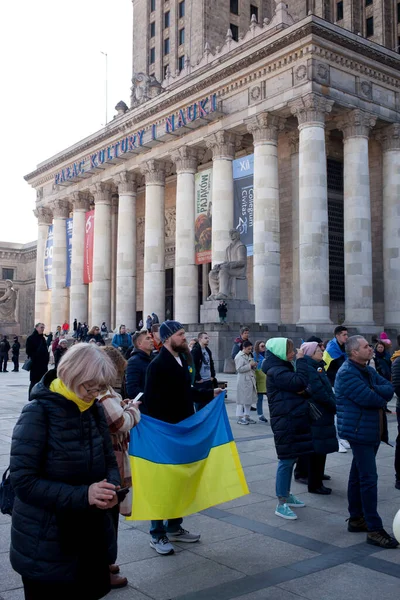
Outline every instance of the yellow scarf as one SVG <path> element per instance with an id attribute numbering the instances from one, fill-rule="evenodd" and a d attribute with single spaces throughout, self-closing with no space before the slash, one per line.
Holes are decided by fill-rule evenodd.
<path id="1" fill-rule="evenodd" d="M 78 407 L 81 413 L 87 410 L 95 403 L 96 398 L 89 402 L 86 402 L 78 397 L 75 393 L 71 390 L 57 377 L 50 385 L 50 390 L 63 396 L 68 399 L 73 401 Z"/>

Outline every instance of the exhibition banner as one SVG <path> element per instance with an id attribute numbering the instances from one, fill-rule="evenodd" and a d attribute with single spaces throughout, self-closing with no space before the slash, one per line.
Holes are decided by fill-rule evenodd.
<path id="1" fill-rule="evenodd" d="M 66 280 L 65 287 L 71 287 L 71 273 L 72 251 L 72 242 L 73 222 L 73 218 L 68 218 L 66 221 L 66 239 L 67 247 L 66 245 L 67 259 Z"/>
<path id="2" fill-rule="evenodd" d="M 209 169 L 196 173 L 195 178 L 195 250 L 196 250 L 195 261 L 197 265 L 211 263 L 212 226 L 212 169 Z"/>
<path id="3" fill-rule="evenodd" d="M 85 213 L 85 235 L 84 258 L 84 275 L 83 280 L 85 284 L 90 284 L 93 280 L 93 259 L 94 237 L 94 209 Z"/>
<path id="4" fill-rule="evenodd" d="M 49 225 L 48 229 L 48 233 L 45 250 L 44 257 L 44 269 L 45 281 L 47 289 L 52 289 L 52 273 L 53 251 L 53 225 Z"/>
<path id="5" fill-rule="evenodd" d="M 248 257 L 253 255 L 253 220 L 254 214 L 253 210 L 254 206 L 253 201 L 254 196 L 253 191 L 254 169 L 254 155 L 249 155 L 233 161 L 234 193 L 234 226 L 240 233 L 242 242 L 246 245 Z"/>

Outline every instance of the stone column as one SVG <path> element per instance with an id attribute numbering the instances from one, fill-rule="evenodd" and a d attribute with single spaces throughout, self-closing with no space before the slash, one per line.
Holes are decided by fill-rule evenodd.
<path id="1" fill-rule="evenodd" d="M 143 318 L 144 322 L 148 314 L 155 312 L 162 323 L 165 317 L 165 165 L 163 161 L 151 160 L 143 164 L 142 171 L 145 176 L 146 189 L 145 198 L 144 274 L 144 287 Z"/>
<path id="2" fill-rule="evenodd" d="M 195 263 L 195 176 L 197 168 L 197 151 L 187 146 L 183 146 L 171 154 L 172 161 L 176 164 L 177 179 L 176 198 L 176 231 L 175 254 L 175 278 L 174 301 L 174 313 L 177 320 L 185 324 L 198 323 L 198 269 Z"/>
<path id="3" fill-rule="evenodd" d="M 95 205 L 94 228 L 93 276 L 92 289 L 92 319 L 91 326 L 97 325 L 99 328 L 104 320 L 109 328 L 111 321 L 111 225 L 111 188 L 109 184 L 97 183 L 90 190 L 94 197 Z"/>
<path id="4" fill-rule="evenodd" d="M 227 247 L 230 243 L 229 230 L 234 227 L 234 191 L 232 162 L 234 158 L 236 145 L 239 142 L 240 138 L 234 134 L 226 131 L 219 131 L 205 139 L 208 148 L 212 149 L 213 155 L 212 192 L 212 265 L 225 261 L 225 252 Z"/>
<path id="5" fill-rule="evenodd" d="M 396 123 L 385 128 L 381 136 L 383 155 L 383 257 L 384 279 L 384 301 L 385 327 L 398 327 L 400 322 L 400 244 L 399 240 L 400 224 L 400 124 Z"/>
<path id="6" fill-rule="evenodd" d="M 291 188 L 292 196 L 292 305 L 293 323 L 297 323 L 300 318 L 300 293 L 299 270 L 299 135 L 296 131 L 289 134 L 289 140 L 291 152 L 291 172 L 292 184 Z"/>
<path id="7" fill-rule="evenodd" d="M 376 119 L 363 111 L 357 109 L 348 112 L 343 118 L 338 121 L 338 128 L 343 131 L 344 141 L 344 250 L 345 260 L 345 321 L 353 326 L 373 325 L 372 265 L 371 224 L 370 190 L 368 144 L 369 131 L 375 125 Z"/>
<path id="8" fill-rule="evenodd" d="M 262 112 L 248 122 L 248 131 L 253 135 L 254 155 L 254 243 L 253 268 L 255 319 L 259 323 L 281 323 L 280 279 L 280 241 L 279 196 L 278 157 L 277 149 L 279 129 L 283 128 L 284 123 L 280 118 Z"/>
<path id="9" fill-rule="evenodd" d="M 135 178 L 135 174 L 130 172 L 122 172 L 116 177 L 115 182 L 118 188 L 119 197 L 118 206 L 117 258 L 116 273 L 116 325 L 125 324 L 131 331 L 135 331 L 136 327 L 136 204 L 137 182 Z"/>
<path id="10" fill-rule="evenodd" d="M 67 258 L 66 219 L 69 217 L 70 207 L 67 200 L 57 200 L 52 204 L 53 216 L 53 254 L 52 273 L 51 308 L 51 329 L 54 333 L 58 325 L 62 325 L 64 321 L 69 319 L 69 290 L 66 286 Z"/>
<path id="11" fill-rule="evenodd" d="M 73 216 L 72 248 L 71 269 L 70 308 L 70 313 L 69 322 L 72 330 L 72 324 L 75 318 L 81 323 L 88 322 L 88 285 L 83 282 L 84 268 L 85 227 L 85 213 L 90 209 L 89 199 L 87 194 L 83 192 L 74 192 L 72 196 Z"/>
<path id="12" fill-rule="evenodd" d="M 310 93 L 291 103 L 291 112 L 297 117 L 299 125 L 299 260 L 300 282 L 300 325 L 330 324 L 329 273 L 328 207 L 327 196 L 327 174 L 325 140 L 325 115 L 331 111 L 333 102 L 314 93 Z"/>
<path id="13" fill-rule="evenodd" d="M 37 252 L 36 267 L 35 290 L 35 324 L 42 321 L 46 327 L 46 332 L 49 332 L 51 327 L 51 290 L 47 290 L 44 273 L 44 264 L 46 244 L 48 235 L 48 228 L 52 223 L 53 216 L 50 207 L 39 207 L 33 212 L 38 219 L 38 231 Z"/>

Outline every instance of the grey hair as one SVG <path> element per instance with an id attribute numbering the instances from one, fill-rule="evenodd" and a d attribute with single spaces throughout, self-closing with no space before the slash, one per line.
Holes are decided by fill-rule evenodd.
<path id="1" fill-rule="evenodd" d="M 345 350 L 348 357 L 351 358 L 352 353 L 354 350 L 358 350 L 360 345 L 360 340 L 366 339 L 361 335 L 352 335 L 354 336 L 350 336 L 346 342 L 345 346 Z"/>
<path id="2" fill-rule="evenodd" d="M 116 369 L 111 360 L 96 344 L 80 343 L 70 348 L 61 359 L 57 371 L 58 376 L 68 388 L 78 395 L 80 386 L 85 383 L 94 382 L 99 389 L 106 389 L 112 385 L 117 376 Z"/>

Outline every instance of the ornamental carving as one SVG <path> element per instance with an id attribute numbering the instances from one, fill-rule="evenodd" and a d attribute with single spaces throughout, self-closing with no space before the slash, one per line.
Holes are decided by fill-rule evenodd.
<path id="1" fill-rule="evenodd" d="M 100 204 L 104 204 L 111 205 L 111 185 L 105 183 L 99 182 L 101 183 L 97 183 L 90 187 L 90 192 L 93 196 L 95 205 Z"/>
<path id="2" fill-rule="evenodd" d="M 299 152 L 299 136 L 298 131 L 292 131 L 287 134 L 291 151 L 291 154 L 298 154 Z"/>
<path id="3" fill-rule="evenodd" d="M 38 207 L 33 211 L 35 216 L 38 220 L 38 224 L 41 225 L 49 225 L 51 224 L 53 219 L 53 215 L 51 209 L 48 207 Z"/>
<path id="4" fill-rule="evenodd" d="M 299 127 L 315 124 L 325 124 L 325 115 L 331 112 L 334 101 L 328 99 L 315 93 L 310 93 L 302 97 L 289 103 L 289 106 L 292 114 L 298 118 Z"/>
<path id="5" fill-rule="evenodd" d="M 84 192 L 77 191 L 72 193 L 72 200 L 73 210 L 76 211 L 88 211 L 90 208 L 90 204 L 88 194 Z"/>
<path id="6" fill-rule="evenodd" d="M 165 185 L 165 162 L 158 160 L 149 160 L 141 166 L 141 171 L 145 177 L 145 181 L 146 185 L 151 184 Z"/>
<path id="7" fill-rule="evenodd" d="M 372 84 L 368 81 L 361 81 L 359 88 L 360 92 L 360 94 L 369 99 L 372 99 Z"/>
<path id="8" fill-rule="evenodd" d="M 190 147 L 186 146 L 183 146 L 173 152 L 170 156 L 171 160 L 175 163 L 177 173 L 182 172 L 188 172 L 195 173 L 197 169 L 197 166 L 199 158 L 199 151 L 195 148 Z"/>
<path id="9" fill-rule="evenodd" d="M 249 104 L 251 104 L 259 101 L 265 98 L 265 82 L 260 82 L 262 83 L 252 86 L 249 90 Z"/>
<path id="10" fill-rule="evenodd" d="M 305 79 L 307 74 L 307 69 L 305 65 L 301 65 L 297 67 L 294 72 L 294 77 L 296 83 Z"/>
<path id="11" fill-rule="evenodd" d="M 165 236 L 166 240 L 175 240 L 176 226 L 176 211 L 175 207 L 165 210 Z"/>
<path id="12" fill-rule="evenodd" d="M 366 112 L 359 109 L 355 109 L 348 112 L 337 120 L 337 128 L 343 132 L 344 140 L 350 137 L 368 137 L 371 129 L 376 125 L 376 117 Z"/>
<path id="13" fill-rule="evenodd" d="M 400 150 L 400 123 L 395 123 L 383 128 L 377 137 L 382 145 L 382 150 L 385 152 L 393 150 Z"/>
<path id="14" fill-rule="evenodd" d="M 205 138 L 207 147 L 213 151 L 213 158 L 220 158 L 233 159 L 235 155 L 235 151 L 240 148 L 242 137 L 235 134 L 224 130 L 221 130 Z"/>
<path id="15" fill-rule="evenodd" d="M 123 171 L 114 178 L 114 182 L 118 189 L 118 194 L 136 194 L 137 190 L 137 181 L 136 174 L 133 172 Z"/>
<path id="16" fill-rule="evenodd" d="M 144 246 L 144 240 L 145 234 L 144 236 L 145 224 L 145 218 L 140 216 L 137 220 L 137 243 L 143 250 Z"/>
<path id="17" fill-rule="evenodd" d="M 322 83 L 328 83 L 329 81 L 329 67 L 326 65 L 321 63 L 321 64 L 316 65 L 316 69 L 315 78 L 318 81 Z"/>
<path id="18" fill-rule="evenodd" d="M 285 120 L 279 117 L 272 115 L 266 112 L 257 115 L 247 122 L 247 129 L 253 136 L 254 144 L 270 141 L 277 142 L 279 132 L 283 130 L 285 125 Z"/>
<path id="19" fill-rule="evenodd" d="M 138 73 L 134 73 L 132 78 L 131 97 L 131 108 L 138 106 L 158 95 L 162 90 L 162 86 L 154 76 L 142 72 Z"/>
<path id="20" fill-rule="evenodd" d="M 53 202 L 52 205 L 53 218 L 55 219 L 57 218 L 61 218 L 65 219 L 69 217 L 70 207 L 68 201 L 63 199 L 58 199 Z"/>

